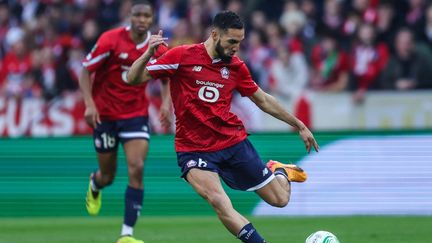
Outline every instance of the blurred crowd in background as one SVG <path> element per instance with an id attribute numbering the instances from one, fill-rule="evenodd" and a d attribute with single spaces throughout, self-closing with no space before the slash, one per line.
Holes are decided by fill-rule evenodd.
<path id="1" fill-rule="evenodd" d="M 432 2 L 427 0 L 256 0 L 241 1 L 237 0 L 151 0 L 155 7 L 155 21 L 152 32 L 162 29 L 168 38 L 169 47 L 201 42 L 207 38 L 212 17 L 221 10 L 228 9 L 242 15 L 246 25 L 246 36 L 239 54 L 247 63 L 256 82 L 266 91 L 288 99 L 305 90 L 332 92 L 351 91 L 354 102 L 361 102 L 367 90 L 397 90 L 432 89 Z M 0 0 L 0 87 L 1 97 L 16 98 L 40 97 L 48 101 L 66 94 L 78 94 L 78 78 L 84 57 L 92 48 L 100 34 L 107 29 L 127 24 L 131 1 L 99 0 Z M 149 85 L 149 96 L 157 96 L 159 91 L 158 85 Z"/>

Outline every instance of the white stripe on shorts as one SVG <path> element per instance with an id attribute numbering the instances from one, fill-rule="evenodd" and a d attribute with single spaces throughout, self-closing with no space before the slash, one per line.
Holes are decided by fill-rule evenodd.
<path id="1" fill-rule="evenodd" d="M 248 189 L 246 190 L 249 191 L 255 191 L 263 187 L 269 183 L 275 178 L 274 174 L 271 175 L 271 176 L 261 183 L 255 186 Z"/>
<path id="2" fill-rule="evenodd" d="M 119 135 L 120 138 L 145 138 L 149 139 L 150 137 L 149 133 L 145 132 L 120 132 Z"/>

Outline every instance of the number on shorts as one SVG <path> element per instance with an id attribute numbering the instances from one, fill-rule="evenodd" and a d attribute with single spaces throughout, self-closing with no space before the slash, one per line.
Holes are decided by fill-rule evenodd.
<path id="1" fill-rule="evenodd" d="M 104 133 L 101 134 L 101 135 L 103 142 L 103 147 L 106 148 L 113 148 L 115 145 L 115 137 L 109 136 L 108 134 Z"/>

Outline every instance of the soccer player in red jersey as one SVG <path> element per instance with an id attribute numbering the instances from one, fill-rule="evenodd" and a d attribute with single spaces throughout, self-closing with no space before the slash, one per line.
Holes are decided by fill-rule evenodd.
<path id="1" fill-rule="evenodd" d="M 79 82 L 86 104 L 85 117 L 88 124 L 94 128 L 93 137 L 100 169 L 90 175 L 90 181 L 86 199 L 87 212 L 91 215 L 97 215 L 101 207 L 102 188 L 111 184 L 115 177 L 117 165 L 117 158 L 118 144 L 122 143 L 127 162 L 129 180 L 125 195 L 125 203 L 124 220 L 119 243 L 134 243 L 143 242 L 132 237 L 133 229 L 142 206 L 143 198 L 143 168 L 149 145 L 150 133 L 148 123 L 148 101 L 145 95 L 146 84 L 131 86 L 126 83 L 127 72 L 134 61 L 142 55 L 148 48 L 151 34 L 149 29 L 153 21 L 153 8 L 149 2 L 141 0 L 133 2 L 131 10 L 131 24 L 127 27 L 120 27 L 104 32 L 100 37 L 92 50 L 87 56 L 83 63 L 84 67 Z M 170 103 L 168 83 L 166 83 L 163 88 L 165 107 L 162 112 L 168 113 Z M 164 45 L 160 45 L 156 48 L 152 48 L 152 56 L 156 58 L 169 49 Z"/>
<path id="2" fill-rule="evenodd" d="M 150 47 L 140 58 L 135 61 L 128 73 L 128 83 L 138 86 L 152 78 L 170 78 L 170 89 L 176 117 L 176 131 L 175 144 L 179 165 L 182 171 L 182 177 L 186 179 L 198 194 L 204 198 L 214 209 L 220 220 L 230 232 L 244 242 L 266 242 L 248 220 L 234 209 L 230 200 L 223 188 L 219 178 L 222 178 L 227 185 L 234 189 L 249 191 L 253 191 L 269 204 L 278 207 L 285 207 L 289 200 L 292 182 L 302 182 L 306 180 L 306 173 L 297 166 L 284 164 L 276 161 L 270 161 L 265 165 L 248 139 L 243 123 L 230 110 L 233 91 L 238 90 L 241 95 L 249 97 L 260 109 L 296 128 L 309 153 L 312 147 L 318 152 L 318 145 L 309 129 L 298 119 L 289 113 L 271 96 L 260 89 L 253 80 L 244 62 L 235 55 L 244 36 L 244 28 L 239 16 L 232 12 L 226 11 L 216 15 L 213 21 L 213 29 L 209 38 L 203 43 L 173 48 L 157 59 L 149 60 L 157 47 L 165 42 L 161 32 L 151 37 L 149 43 Z"/>

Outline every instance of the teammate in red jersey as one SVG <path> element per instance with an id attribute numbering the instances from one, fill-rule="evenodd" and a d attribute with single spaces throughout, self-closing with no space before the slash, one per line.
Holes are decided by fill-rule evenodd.
<path id="1" fill-rule="evenodd" d="M 80 79 L 80 87 L 84 95 L 86 108 L 85 113 L 85 119 L 94 129 L 93 138 L 99 164 L 99 169 L 90 175 L 90 181 L 86 199 L 87 212 L 91 215 L 97 215 L 101 207 L 102 188 L 111 184 L 115 177 L 117 165 L 117 154 L 119 142 L 123 144 L 127 162 L 129 181 L 125 194 L 125 204 L 124 221 L 119 242 L 143 242 L 133 238 L 133 229 L 142 206 L 143 196 L 143 168 L 149 145 L 150 133 L 148 123 L 148 101 L 145 95 L 146 83 L 135 86 L 127 85 L 126 75 L 128 70 L 134 61 L 142 55 L 148 48 L 151 34 L 149 29 L 153 21 L 153 9 L 149 1 L 134 1 L 131 10 L 131 25 L 127 27 L 121 27 L 110 30 L 102 34 L 94 47 L 83 62 L 84 67 Z M 167 83 L 163 85 L 164 103 L 162 113 L 169 113 L 169 89 Z M 152 48 L 152 57 L 157 58 L 168 49 L 165 45 L 161 45 L 156 48 Z M 170 117 L 165 114 L 165 118 Z"/>
<path id="2" fill-rule="evenodd" d="M 290 196 L 291 182 L 303 182 L 307 177 L 303 170 L 294 165 L 289 165 L 270 160 L 265 166 L 253 146 L 248 140 L 244 125 L 230 110 L 233 91 L 238 90 L 241 95 L 249 97 L 260 109 L 296 128 L 309 153 L 312 147 L 318 152 L 318 145 L 309 129 L 299 120 L 288 112 L 271 96 L 260 89 L 253 80 L 245 64 L 235 55 L 244 36 L 243 23 L 235 13 L 227 11 L 216 15 L 213 21 L 213 29 L 210 36 L 204 43 L 173 48 L 157 59 L 149 61 L 157 47 L 165 42 L 161 32 L 151 37 L 149 43 L 150 47 L 140 58 L 135 61 L 128 73 L 128 83 L 138 85 L 152 78 L 170 78 L 171 96 L 174 105 L 176 117 L 176 136 L 175 141 L 178 163 L 182 170 L 182 175 L 191 185 L 214 209 L 221 221 L 230 232 L 244 242 L 266 242 L 248 220 L 234 209 L 229 198 L 221 185 L 220 178 L 233 189 L 254 191 L 264 200 L 275 207 L 283 207 L 287 205 Z"/>

